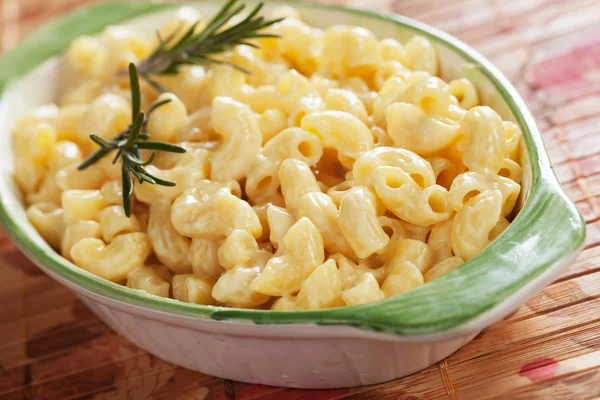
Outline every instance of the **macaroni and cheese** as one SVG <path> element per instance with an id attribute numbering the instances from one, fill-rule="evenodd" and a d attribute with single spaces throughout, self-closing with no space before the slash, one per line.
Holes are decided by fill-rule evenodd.
<path id="1" fill-rule="evenodd" d="M 15 180 L 24 194 L 29 220 L 52 247 L 81 268 L 106 279 L 150 294 L 198 304 L 279 310 L 311 310 L 367 303 L 407 292 L 440 277 L 477 255 L 509 225 L 520 190 L 519 127 L 480 102 L 475 85 L 465 78 L 446 82 L 438 77 L 439 61 L 434 44 L 419 35 L 402 44 L 390 38 L 379 39 L 362 27 L 338 25 L 321 30 L 304 23 L 295 10 L 285 6 L 274 13 L 287 18 L 267 28 L 282 37 L 254 39 L 256 47 L 240 46 L 217 56 L 222 65 L 188 65 L 175 74 L 153 77 L 167 91 L 159 94 L 157 87 L 141 81 L 142 109 L 157 101 L 171 100 L 151 114 L 146 127 L 151 140 L 177 144 L 187 150 L 184 154 L 160 153 L 147 168 L 154 176 L 176 183 L 170 187 L 147 184 L 135 184 L 131 218 L 126 216 L 122 202 L 121 167 L 107 158 L 84 170 L 76 169 L 81 160 L 97 148 L 89 134 L 109 140 L 132 123 L 129 81 L 116 72 L 147 57 L 158 44 L 150 31 L 147 36 L 124 26 L 111 27 L 98 37 L 81 37 L 74 41 L 63 58 L 70 77 L 56 104 L 42 106 L 19 120 L 13 132 Z M 204 19 L 194 9 L 184 7 L 160 32 L 165 37 Z M 251 72 L 245 73 L 228 65 L 235 64 Z"/>

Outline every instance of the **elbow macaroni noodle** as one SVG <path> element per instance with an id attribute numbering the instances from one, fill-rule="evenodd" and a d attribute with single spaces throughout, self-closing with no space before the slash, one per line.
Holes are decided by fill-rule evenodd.
<path id="1" fill-rule="evenodd" d="M 464 77 L 446 82 L 437 76 L 440 64 L 434 43 L 418 35 L 403 44 L 393 39 L 378 39 L 365 28 L 339 25 L 320 30 L 304 23 L 295 9 L 285 6 L 273 12 L 287 18 L 268 29 L 282 38 L 255 39 L 258 48 L 238 47 L 218 58 L 250 70 L 249 76 L 227 65 L 184 67 L 176 74 L 155 77 L 168 92 L 160 94 L 142 80 L 142 109 L 156 101 L 171 100 L 149 117 L 147 128 L 151 140 L 175 143 L 187 149 L 185 154 L 159 154 L 147 171 L 177 186 L 135 185 L 131 219 L 123 213 L 120 167 L 104 160 L 80 172 L 76 165 L 96 147 L 88 137 L 90 132 L 109 140 L 132 122 L 127 83 L 115 73 L 132 61 L 144 60 L 158 42 L 124 26 L 107 28 L 102 37 L 80 37 L 72 43 L 65 57 L 73 76 L 55 105 L 46 105 L 19 119 L 13 132 L 15 180 L 24 195 L 29 220 L 49 245 L 80 267 L 96 275 L 146 293 L 197 304 L 290 311 L 359 305 L 404 293 L 441 277 L 474 257 L 509 226 L 521 189 L 520 128 L 483 104 L 474 84 Z M 201 17 L 187 6 L 159 31 L 163 37 L 185 31 Z"/>

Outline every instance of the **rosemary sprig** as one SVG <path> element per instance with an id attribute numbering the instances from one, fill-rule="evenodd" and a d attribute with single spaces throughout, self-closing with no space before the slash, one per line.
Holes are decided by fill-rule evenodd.
<path id="1" fill-rule="evenodd" d="M 112 161 L 114 165 L 120 158 L 122 166 L 122 177 L 123 205 L 126 216 L 131 217 L 131 199 L 133 195 L 134 176 L 141 185 L 145 182 L 166 186 L 175 186 L 174 182 L 161 179 L 149 173 L 144 167 L 152 163 L 158 150 L 175 153 L 185 153 L 186 149 L 172 144 L 148 140 L 149 136 L 145 131 L 147 123 L 147 118 L 155 110 L 171 100 L 165 100 L 154 103 L 148 109 L 146 114 L 141 111 L 141 95 L 137 70 L 132 62 L 129 66 L 129 72 L 132 102 L 132 122 L 127 129 L 108 141 L 94 134 L 90 134 L 90 139 L 96 143 L 100 148 L 92 153 L 78 165 L 78 170 L 82 170 L 94 164 L 112 152 L 116 150 L 116 154 Z M 140 153 L 142 149 L 152 150 L 150 157 L 145 161 L 141 159 Z"/>
<path id="2" fill-rule="evenodd" d="M 176 74 L 181 66 L 192 64 L 227 64 L 245 73 L 251 72 L 232 63 L 211 57 L 241 45 L 258 47 L 249 40 L 260 38 L 278 38 L 278 35 L 260 32 L 264 29 L 283 20 L 282 18 L 268 20 L 258 15 L 263 6 L 263 2 L 258 4 L 239 22 L 225 29 L 225 26 L 245 9 L 245 4 L 241 4 L 236 0 L 229 0 L 207 24 L 201 32 L 195 32 L 199 22 L 192 25 L 178 40 L 179 29 L 166 38 L 162 38 L 157 31 L 159 44 L 156 50 L 146 59 L 139 63 L 137 67 L 133 64 L 129 65 L 129 72 L 132 101 L 132 123 L 128 128 L 110 140 L 106 140 L 94 134 L 90 134 L 90 139 L 96 143 L 100 148 L 92 153 L 79 164 L 78 169 L 82 170 L 94 164 L 115 150 L 114 163 L 121 159 L 122 171 L 123 206 L 127 216 L 131 216 L 131 199 L 133 195 L 134 176 L 141 185 L 145 182 L 166 186 L 174 186 L 175 183 L 161 179 L 151 174 L 144 168 L 153 162 L 157 151 L 164 151 L 176 153 L 185 153 L 185 149 L 169 143 L 149 141 L 149 136 L 145 131 L 148 116 L 159 107 L 171 101 L 167 100 L 153 103 L 145 113 L 141 112 L 141 95 L 139 81 L 139 75 L 159 92 L 166 91 L 150 75 Z M 142 149 L 152 150 L 150 157 L 144 161 L 139 154 Z"/>
<path id="3" fill-rule="evenodd" d="M 221 9 L 207 24 L 202 31 L 196 32 L 198 22 L 194 24 L 176 41 L 176 37 L 181 31 L 176 31 L 167 38 L 162 38 L 157 31 L 159 45 L 155 51 L 145 60 L 138 64 L 139 74 L 151 84 L 156 85 L 149 76 L 153 74 L 175 74 L 181 66 L 191 64 L 226 64 L 246 73 L 250 73 L 247 69 L 225 61 L 216 59 L 210 56 L 232 49 L 237 46 L 242 45 L 256 47 L 258 46 L 248 40 L 258 38 L 278 38 L 278 35 L 260 32 L 264 29 L 283 20 L 282 18 L 268 20 L 258 15 L 264 3 L 257 4 L 246 17 L 236 24 L 225 29 L 224 26 L 234 17 L 240 14 L 246 8 L 245 4 L 239 4 L 237 0 L 229 0 Z M 156 88 L 160 90 L 160 85 Z"/>

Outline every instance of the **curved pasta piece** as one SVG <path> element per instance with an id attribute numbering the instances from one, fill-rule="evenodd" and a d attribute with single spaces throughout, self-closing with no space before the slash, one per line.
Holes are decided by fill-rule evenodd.
<path id="1" fill-rule="evenodd" d="M 267 210 L 267 219 L 270 231 L 270 235 L 269 238 L 274 247 L 278 249 L 282 248 L 284 236 L 297 220 L 284 208 L 276 206 L 269 206 Z"/>
<path id="2" fill-rule="evenodd" d="M 385 297 L 385 293 L 380 288 L 379 284 L 373 274 L 369 272 L 365 272 L 359 276 L 352 286 L 342 292 L 342 298 L 345 304 L 349 306 L 363 304 L 383 299 Z"/>
<path id="3" fill-rule="evenodd" d="M 306 194 L 299 199 L 296 204 L 296 214 L 300 217 L 308 217 L 322 233 L 325 250 L 331 254 L 340 253 L 350 257 L 354 254 L 349 244 L 345 238 L 339 225 L 339 212 L 337 207 L 333 201 L 328 195 L 318 192 L 312 192 Z"/>
<path id="4" fill-rule="evenodd" d="M 387 297 L 398 295 L 416 288 L 424 283 L 424 278 L 422 273 L 414 264 L 409 261 L 402 261 L 393 267 L 385 280 L 381 285 L 381 289 Z"/>
<path id="5" fill-rule="evenodd" d="M 433 261 L 434 253 L 432 248 L 422 241 L 411 239 L 398 239 L 396 248 L 392 257 L 384 266 L 388 271 L 392 270 L 398 265 L 408 260 L 412 264 L 417 267 L 420 272 L 424 275 L 433 265 Z"/>
<path id="6" fill-rule="evenodd" d="M 399 62 L 404 65 L 408 65 L 408 55 L 404 47 L 401 43 L 394 39 L 386 38 L 381 41 L 380 44 L 382 60 L 386 61 L 391 60 Z"/>
<path id="7" fill-rule="evenodd" d="M 393 256 L 399 244 L 399 240 L 407 238 L 407 234 L 399 219 L 383 216 L 379 216 L 378 221 L 390 239 L 387 246 L 377 252 L 377 260 L 382 261 L 382 265 L 388 262 Z"/>
<path id="8" fill-rule="evenodd" d="M 70 44 L 65 56 L 66 56 L 66 60 L 73 69 L 78 72 L 84 74 L 88 74 L 94 77 L 98 77 L 102 75 L 106 62 L 107 52 L 105 47 L 100 39 L 84 35 L 82 35 L 73 40 Z"/>
<path id="9" fill-rule="evenodd" d="M 303 129 L 291 127 L 284 130 L 279 133 L 273 138 L 265 143 L 262 152 L 269 159 L 281 162 L 286 159 L 291 158 L 305 162 L 309 165 L 313 165 L 317 163 L 323 154 L 323 149 L 319 139 L 312 134 Z"/>
<path id="10" fill-rule="evenodd" d="M 179 274 L 192 272 L 192 266 L 190 258 L 190 239 L 182 235 L 176 230 L 171 221 L 171 204 L 168 202 L 155 202 L 150 206 L 149 217 L 147 232 L 155 254 L 159 261 L 172 271 Z"/>
<path id="11" fill-rule="evenodd" d="M 373 148 L 373 137 L 370 131 L 365 124 L 351 114 L 340 111 L 324 111 L 314 113 L 303 118 L 301 124 L 302 128 L 316 135 L 321 141 L 324 148 L 331 148 L 337 150 L 338 154 L 338 158 L 342 165 L 348 168 L 352 168 L 353 163 L 365 152 Z"/>
<path id="12" fill-rule="evenodd" d="M 300 260 L 304 260 L 310 265 L 318 265 L 323 263 L 324 255 L 324 250 L 322 236 L 313 223 L 307 218 L 300 218 L 288 231 L 283 238 L 284 249 L 290 256 L 295 257 Z"/>
<path id="13" fill-rule="evenodd" d="M 67 225 L 64 231 L 61 242 L 61 255 L 72 262 L 71 251 L 72 247 L 80 240 L 86 238 L 91 238 L 100 239 L 102 236 L 102 229 L 100 223 L 93 221 L 77 221 L 77 222 Z"/>
<path id="14" fill-rule="evenodd" d="M 191 239 L 190 253 L 189 254 L 192 267 L 193 273 L 197 275 L 205 275 L 213 278 L 218 279 L 224 271 L 224 268 L 219 264 L 218 257 L 218 250 L 220 245 L 220 241 L 202 238 Z"/>
<path id="15" fill-rule="evenodd" d="M 258 122 L 262 137 L 263 145 L 268 141 L 277 135 L 281 132 L 286 129 L 287 125 L 286 115 L 281 111 L 277 109 L 273 109 L 269 108 L 264 111 L 258 115 Z"/>
<path id="16" fill-rule="evenodd" d="M 154 265 L 150 266 L 143 266 L 130 271 L 127 278 L 127 287 L 138 290 L 142 290 L 150 294 L 162 297 L 169 297 L 171 279 L 169 270 L 165 267 L 161 265 Z"/>
<path id="17" fill-rule="evenodd" d="M 100 212 L 102 208 L 102 198 L 99 190 L 67 190 L 62 193 L 61 200 L 61 205 L 64 212 L 64 220 L 66 224 L 69 224 L 81 220 L 98 220 Z"/>
<path id="18" fill-rule="evenodd" d="M 245 201 L 233 195 L 229 188 L 220 188 L 212 195 L 203 201 L 199 201 L 197 197 L 192 193 L 181 195 L 172 206 L 171 220 L 176 230 L 183 235 L 194 238 L 203 238 L 212 239 L 217 238 L 224 239 L 237 229 L 246 230 L 256 238 L 260 237 L 262 233 L 262 226 L 254 209 Z"/>
<path id="19" fill-rule="evenodd" d="M 306 163 L 302 161 L 293 159 L 286 159 L 281 165 L 279 172 L 279 179 L 281 183 L 281 189 L 285 202 L 287 208 L 293 211 L 297 209 L 296 202 L 305 194 L 313 192 L 320 192 L 321 190 L 313 173 Z"/>
<path id="20" fill-rule="evenodd" d="M 425 159 L 430 163 L 436 179 L 436 183 L 449 190 L 455 178 L 462 173 L 465 172 L 465 168 L 461 161 L 448 158 L 437 155 L 433 155 Z"/>
<path id="21" fill-rule="evenodd" d="M 415 225 L 428 226 L 448 219 L 452 212 L 448 190 L 438 185 L 433 185 L 423 189 L 416 184 L 409 174 L 396 167 L 378 167 L 373 171 L 374 188 L 379 198 L 386 208 L 400 218 Z"/>
<path id="22" fill-rule="evenodd" d="M 417 154 L 409 150 L 399 148 L 387 147 L 377 147 L 363 154 L 355 163 L 352 170 L 354 179 L 358 185 L 373 185 L 373 174 L 376 168 L 381 166 L 398 167 L 408 174 L 418 187 L 425 188 L 435 184 L 435 177 L 431 164 Z"/>
<path id="23" fill-rule="evenodd" d="M 381 54 L 379 43 L 371 31 L 361 27 L 339 25 L 330 26 L 325 32 L 324 39 L 324 45 L 321 57 L 321 67 L 332 74 L 334 77 L 359 76 L 364 76 L 369 74 L 376 70 L 377 66 L 381 60 Z"/>
<path id="24" fill-rule="evenodd" d="M 210 160 L 211 155 L 209 151 L 204 149 L 194 149 L 188 151 L 177 158 L 175 165 L 171 168 L 166 169 L 162 169 L 152 165 L 145 167 L 149 173 L 161 179 L 174 182 L 176 186 L 166 186 L 147 184 L 139 184 L 134 186 L 134 190 L 135 198 L 143 203 L 150 204 L 157 201 L 162 201 L 171 202 L 183 192 L 188 187 L 210 176 L 211 161 Z"/>
<path id="25" fill-rule="evenodd" d="M 453 256 L 455 257 L 450 257 L 438 263 L 427 272 L 424 276 L 425 282 L 429 282 L 433 280 L 437 279 L 442 276 L 457 268 L 464 263 L 463 259 L 457 256 Z"/>
<path id="26" fill-rule="evenodd" d="M 457 99 L 461 108 L 467 110 L 479 105 L 479 100 L 477 91 L 475 87 L 472 82 L 465 78 L 462 78 L 453 80 L 449 83 L 450 91 Z"/>
<path id="27" fill-rule="evenodd" d="M 500 191 L 502 195 L 502 216 L 509 215 L 516 203 L 521 189 L 520 185 L 512 180 L 501 176 L 492 176 L 476 172 L 468 171 L 456 177 L 450 189 L 450 200 L 454 211 L 460 211 L 467 201 L 478 194 L 488 190 L 496 189 Z"/>
<path id="28" fill-rule="evenodd" d="M 280 161 L 269 158 L 262 154 L 258 154 L 254 160 L 246 178 L 245 187 L 245 191 L 248 198 L 253 204 L 272 203 L 277 203 L 273 198 L 281 197 L 279 190 L 280 184 L 279 173 Z"/>
<path id="29" fill-rule="evenodd" d="M 408 85 L 401 77 L 390 77 L 383 85 L 380 89 L 374 102 L 372 115 L 375 123 L 384 128 L 387 126 L 386 117 L 386 111 L 388 106 L 394 103 L 400 102 L 401 97 Z"/>
<path id="30" fill-rule="evenodd" d="M 218 301 L 232 307 L 249 308 L 256 307 L 267 302 L 271 296 L 254 291 L 251 286 L 252 282 L 256 280 L 260 273 L 260 267 L 252 267 L 236 266 L 223 274 L 217 281 L 212 290 L 212 296 Z"/>
<path id="31" fill-rule="evenodd" d="M 393 103 L 386 110 L 386 114 L 388 130 L 388 134 L 392 139 L 396 146 L 404 148 L 424 155 L 428 155 L 442 150 L 450 145 L 458 139 L 460 130 L 458 124 L 451 119 L 435 115 L 428 115 L 420 108 L 414 105 L 407 103 Z"/>
<path id="32" fill-rule="evenodd" d="M 337 268 L 335 260 L 330 259 L 316 268 L 302 283 L 298 294 L 296 298 L 296 305 L 298 309 L 314 310 L 330 308 L 343 305 L 340 273 Z"/>
<path id="33" fill-rule="evenodd" d="M 436 77 L 429 77 L 422 79 L 418 79 L 410 83 L 406 91 L 412 98 L 408 101 L 422 110 L 429 115 L 434 115 L 447 116 L 452 105 L 457 105 L 457 100 L 452 95 L 449 85 L 444 81 Z"/>
<path id="34" fill-rule="evenodd" d="M 104 139 L 109 140 L 117 134 L 127 128 L 131 121 L 131 107 L 127 101 L 119 95 L 111 93 L 106 93 L 92 102 L 87 108 L 87 110 L 79 122 L 77 129 L 77 142 L 81 145 L 87 145 L 88 150 L 92 148 L 93 144 L 89 139 L 89 134 L 94 134 Z"/>
<path id="35" fill-rule="evenodd" d="M 229 270 L 237 266 L 244 266 L 253 259 L 259 250 L 258 244 L 255 238 L 247 231 L 236 229 L 228 236 L 218 249 L 218 259 L 219 263 L 225 270 Z"/>
<path id="36" fill-rule="evenodd" d="M 502 193 L 498 190 L 487 190 L 470 199 L 460 211 L 456 214 L 452 229 L 452 246 L 454 254 L 467 261 L 483 250 L 491 241 L 489 237 L 492 230 L 497 224 L 501 217 L 502 205 Z"/>
<path id="37" fill-rule="evenodd" d="M 505 158 L 502 163 L 498 175 L 502 177 L 505 177 L 519 184 L 521 183 L 523 173 L 522 172 L 522 167 L 515 161 L 509 158 Z"/>
<path id="38" fill-rule="evenodd" d="M 87 168 L 83 170 L 78 170 L 76 164 L 70 164 L 58 170 L 55 175 L 56 185 L 63 191 L 74 189 L 90 190 L 95 189 L 99 189 L 106 180 L 110 178 L 103 165 L 98 165 L 98 168 Z M 102 164 L 102 160 L 98 163 L 98 164 Z"/>
<path id="39" fill-rule="evenodd" d="M 126 216 L 123 206 L 119 205 L 114 205 L 103 208 L 100 212 L 98 219 L 99 219 L 102 231 L 103 240 L 107 243 L 111 242 L 118 235 L 126 233 L 141 232 L 141 227 L 136 217 L 133 213 L 130 217 Z"/>
<path id="40" fill-rule="evenodd" d="M 120 235 L 115 238 L 111 243 L 107 245 L 102 240 L 93 238 L 86 238 L 82 239 L 73 246 L 71 250 L 71 256 L 75 263 L 82 268 L 96 275 L 108 280 L 115 282 L 119 282 L 125 280 L 130 272 L 137 267 L 143 266 L 145 261 L 152 249 L 149 238 L 147 234 L 138 232 Z"/>
<path id="41" fill-rule="evenodd" d="M 368 115 L 365 107 L 361 100 L 352 91 L 344 89 L 338 89 L 334 88 L 327 91 L 324 97 L 325 107 L 328 110 L 334 110 L 346 112 L 354 116 L 362 122 L 366 124 L 368 119 Z"/>
<path id="42" fill-rule="evenodd" d="M 505 217 L 500 217 L 499 221 L 498 222 L 490 232 L 489 237 L 490 241 L 493 241 L 509 227 L 510 223 Z"/>
<path id="43" fill-rule="evenodd" d="M 339 219 L 339 225 L 344 236 L 355 254 L 360 258 L 366 258 L 384 248 L 388 243 L 390 239 L 377 220 L 376 199 L 375 195 L 367 188 L 363 186 L 357 186 L 348 191 L 341 201 Z"/>
<path id="44" fill-rule="evenodd" d="M 355 186 L 355 182 L 352 180 L 345 180 L 340 183 L 334 186 L 330 187 L 327 191 L 327 195 L 331 197 L 334 203 L 339 207 L 341 200 L 346 193 Z"/>
<path id="45" fill-rule="evenodd" d="M 188 116 L 185 104 L 173 93 L 163 93 L 157 98 L 156 102 L 168 101 L 169 102 L 157 108 L 149 115 L 147 125 L 147 131 L 150 136 L 150 140 L 175 143 L 177 137 L 188 121 Z"/>
<path id="46" fill-rule="evenodd" d="M 408 59 L 408 64 L 413 70 L 420 71 L 425 71 L 434 76 L 438 74 L 439 66 L 439 60 L 437 51 L 431 42 L 422 36 L 416 35 L 407 42 L 404 46 Z"/>
<path id="47" fill-rule="evenodd" d="M 213 152 L 211 160 L 211 178 L 215 180 L 239 180 L 246 177 L 251 163 L 260 150 L 262 142 L 262 138 L 256 115 L 248 106 L 225 97 L 217 97 L 213 100 L 212 109 L 212 122 L 215 132 L 222 136 L 222 144 Z"/>
<path id="48" fill-rule="evenodd" d="M 28 207 L 26 213 L 28 219 L 48 244 L 55 249 L 61 249 L 61 242 L 65 231 L 64 210 L 52 203 L 38 203 Z"/>
<path id="49" fill-rule="evenodd" d="M 307 218 L 300 218 L 287 232 L 283 238 L 278 255 L 270 259 L 264 268 L 252 283 L 250 289 L 256 292 L 272 296 L 283 296 L 297 293 L 302 283 L 324 260 L 324 247 L 321 233 L 313 223 Z"/>
<path id="50" fill-rule="evenodd" d="M 213 100 L 219 98 L 227 98 L 233 101 L 243 101 L 244 97 L 254 88 L 246 83 L 246 74 L 228 65 L 217 65 L 212 68 L 212 75 L 209 84 L 209 92 Z"/>
<path id="51" fill-rule="evenodd" d="M 322 100 L 318 92 L 307 78 L 294 70 L 291 70 L 282 76 L 276 87 L 277 93 L 283 108 L 288 114 L 292 116 L 291 120 L 292 125 L 299 126 L 294 123 L 296 118 L 301 119 L 307 113 L 321 109 L 323 105 Z M 300 102 L 304 99 L 306 107 L 304 111 L 304 115 L 297 115 Z M 297 114 L 295 119 L 294 114 Z"/>
<path id="52" fill-rule="evenodd" d="M 436 264 L 452 256 L 452 229 L 454 216 L 449 219 L 436 224 L 432 228 L 427 243 L 433 249 L 433 263 Z"/>
<path id="53" fill-rule="evenodd" d="M 178 274 L 173 277 L 172 284 L 173 298 L 177 300 L 196 304 L 213 305 L 217 303 L 211 294 L 215 285 L 215 281 L 212 277 L 187 274 Z"/>
<path id="54" fill-rule="evenodd" d="M 281 162 L 287 159 L 293 159 L 301 161 L 309 165 L 315 165 L 324 153 L 320 142 L 317 137 L 300 128 L 288 128 L 281 132 L 265 144 L 261 153 L 256 158 L 248 174 L 245 187 L 248 198 L 255 203 L 264 203 L 268 202 L 275 203 L 273 199 L 279 197 L 278 189 L 280 185 L 280 180 L 279 173 Z"/>
<path id="55" fill-rule="evenodd" d="M 297 18 L 290 18 L 286 13 L 277 15 L 277 17 L 286 17 L 283 21 L 274 25 L 269 29 L 269 33 L 277 34 L 281 38 L 274 39 L 272 38 L 260 39 L 260 46 L 262 51 L 269 57 L 281 57 L 292 62 L 295 67 L 302 73 L 308 76 L 312 75 L 318 68 L 323 45 L 323 36 L 320 29 L 314 28 L 301 21 Z"/>
<path id="56" fill-rule="evenodd" d="M 185 190 L 175 201 L 171 210 L 171 220 L 176 229 L 181 232 L 182 227 L 193 222 L 195 215 L 200 206 L 214 196 L 219 189 L 226 188 L 230 190 L 232 194 L 237 197 L 241 197 L 241 189 L 237 181 L 232 181 L 222 182 L 206 180 L 202 180 Z"/>
<path id="57" fill-rule="evenodd" d="M 501 167 L 506 154 L 505 131 L 502 119 L 494 110 L 486 106 L 478 106 L 469 110 L 465 115 L 460 123 L 460 131 L 467 139 L 467 144 L 463 156 L 463 163 L 471 171 L 489 174 L 497 174 Z"/>
<path id="58" fill-rule="evenodd" d="M 105 73 L 107 68 L 109 69 L 109 76 L 122 69 L 127 68 L 130 62 L 137 62 L 142 60 L 149 55 L 152 50 L 151 43 L 140 33 L 131 27 L 120 25 L 108 26 L 103 34 L 104 43 L 107 51 L 107 59 L 103 66 L 104 68 L 103 72 Z"/>
<path id="59" fill-rule="evenodd" d="M 26 194 L 36 192 L 48 173 L 47 168 L 48 163 L 56 143 L 57 135 L 56 129 L 51 125 L 47 123 L 38 123 L 22 131 L 17 134 L 13 134 L 14 148 L 14 177 L 16 182 L 22 191 Z"/>
<path id="60" fill-rule="evenodd" d="M 381 90 L 389 79 L 395 77 L 405 77 L 411 74 L 412 72 L 409 68 L 405 67 L 401 62 L 393 60 L 387 60 L 381 62 L 377 69 L 376 73 L 374 74 L 373 81 L 374 87 L 379 90 Z"/>
<path id="61" fill-rule="evenodd" d="M 520 143 L 522 139 L 522 133 L 520 127 L 516 124 L 512 122 L 508 121 L 503 122 L 505 137 L 506 157 L 512 160 L 517 162 L 519 161 L 520 147 Z"/>

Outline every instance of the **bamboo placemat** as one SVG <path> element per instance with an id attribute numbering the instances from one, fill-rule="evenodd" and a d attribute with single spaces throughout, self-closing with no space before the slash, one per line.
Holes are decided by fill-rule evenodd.
<path id="1" fill-rule="evenodd" d="M 412 399 L 423 398 L 477 399 L 494 398 L 541 399 L 552 398 L 577 399 L 600 397 L 600 33 L 600 1 L 593 0 L 369 0 L 368 8 L 399 13 L 438 27 L 469 43 L 489 58 L 507 75 L 524 97 L 541 127 L 558 176 L 572 199 L 576 201 L 588 224 L 588 237 L 585 251 L 561 278 L 507 319 L 485 330 L 468 345 L 444 361 L 417 374 L 380 385 L 341 390 L 299 391 L 229 382 L 181 369 L 148 355 L 112 332 L 66 289 L 43 274 L 21 254 L 4 234 L 0 236 L 0 399 L 267 399 Z M 0 0 L 0 52 L 10 49 L 40 24 L 81 4 L 81 0 Z M 365 7 L 363 0 L 337 0 L 348 5 Z"/>

